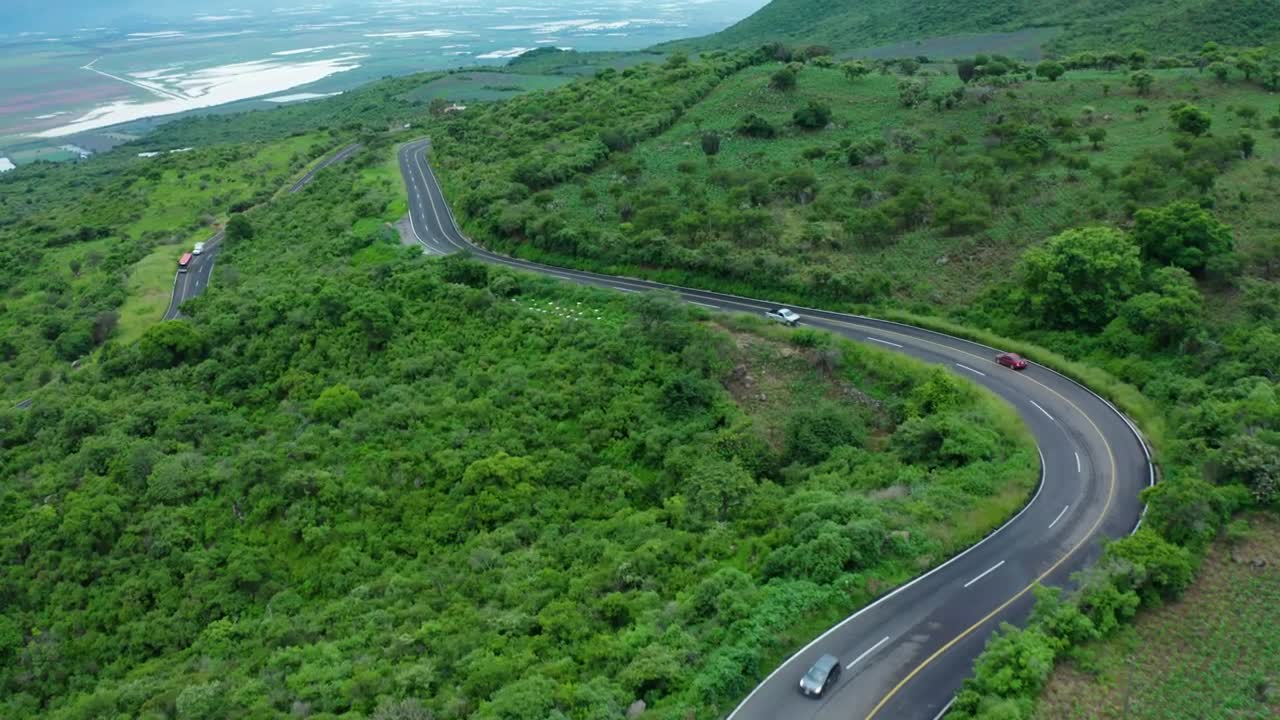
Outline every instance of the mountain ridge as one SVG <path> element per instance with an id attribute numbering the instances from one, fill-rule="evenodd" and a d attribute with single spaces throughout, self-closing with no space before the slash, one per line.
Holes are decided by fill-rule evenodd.
<path id="1" fill-rule="evenodd" d="M 968 0 L 811 0 L 774 0 L 754 14 L 716 34 L 662 45 L 670 49 L 704 50 L 757 45 L 771 40 L 826 45 L 837 51 L 850 52 L 882 44 L 930 39 L 960 34 L 1004 32 L 1042 28 L 1062 28 L 1044 47 L 1051 55 L 1086 50 L 1139 47 L 1154 52 L 1191 51 L 1210 41 L 1235 45 L 1265 45 L 1280 39 L 1280 0 L 1155 0 L 1139 6 L 1117 0 L 1086 0 L 1063 5 L 1041 0 L 1008 0 L 983 4 Z"/>

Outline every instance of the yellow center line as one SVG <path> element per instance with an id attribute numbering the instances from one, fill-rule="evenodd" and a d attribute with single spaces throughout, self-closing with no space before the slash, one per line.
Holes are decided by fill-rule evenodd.
<path id="1" fill-rule="evenodd" d="M 1094 535 L 1109 511 L 1114 498 L 1117 472 L 1114 453 L 1106 437 L 1088 415 L 1074 403 L 1053 389 L 1034 379 L 1020 374 L 1019 377 L 1054 395 L 1081 415 L 1099 437 L 1107 451 L 1110 464 L 1108 495 L 1102 511 L 1082 539 L 1029 584 L 978 621 L 946 643 L 917 666 L 885 695 L 867 715 L 865 720 L 870 720 L 910 681 L 932 662 L 956 644 L 1028 592 L 1059 567 Z M 925 339 L 879 328 L 842 321 L 822 318 L 825 322 L 865 331 L 894 336 L 914 342 L 922 342 L 950 352 L 957 353 L 980 360 L 986 358 L 964 350 Z"/>
<path id="2" fill-rule="evenodd" d="M 1028 592 L 1059 567 L 1080 548 L 1091 539 L 1107 515 L 1115 494 L 1117 468 L 1114 453 L 1106 437 L 1088 415 L 1083 412 L 1077 405 L 1043 383 L 1024 375 L 1017 376 L 1056 396 L 1080 414 L 1100 438 L 1108 453 L 1110 468 L 1108 495 L 1102 511 L 1081 540 L 1030 583 L 989 613 L 953 638 L 919 664 L 878 702 L 866 716 L 866 720 L 870 720 L 909 682 L 937 658 Z M 945 345 L 926 339 L 869 326 L 836 320 L 826 320 L 832 323 L 860 330 L 895 336 L 910 341 L 926 343 L 951 352 L 956 352 L 978 359 L 983 358 L 965 350 Z"/>

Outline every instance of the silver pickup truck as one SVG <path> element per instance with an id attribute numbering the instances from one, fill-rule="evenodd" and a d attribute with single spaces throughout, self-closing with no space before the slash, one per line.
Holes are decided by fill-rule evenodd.
<path id="1" fill-rule="evenodd" d="M 766 311 L 765 316 L 772 320 L 790 326 L 797 326 L 800 320 L 800 316 L 789 309 L 785 308 L 780 308 Z"/>

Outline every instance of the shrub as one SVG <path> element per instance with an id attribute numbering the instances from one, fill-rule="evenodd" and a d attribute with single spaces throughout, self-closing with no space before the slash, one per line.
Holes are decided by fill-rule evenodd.
<path id="1" fill-rule="evenodd" d="M 790 66 L 787 66 L 777 71 L 771 75 L 769 85 L 773 89 L 784 92 L 788 92 L 794 90 L 797 84 L 797 71 Z"/>
<path id="2" fill-rule="evenodd" d="M 1141 498 L 1147 505 L 1146 525 L 1171 542 L 1195 549 L 1203 548 L 1214 538 L 1233 510 L 1229 499 L 1214 486 L 1198 478 L 1180 475 L 1168 478 L 1157 484 L 1142 491 Z"/>
<path id="3" fill-rule="evenodd" d="M 326 388 L 312 404 L 311 409 L 311 416 L 321 422 L 336 423 L 354 413 L 360 407 L 362 402 L 360 397 L 355 391 L 345 384 L 338 384 L 333 386 Z"/>
<path id="4" fill-rule="evenodd" d="M 769 139 L 776 135 L 776 129 L 766 119 L 755 113 L 749 113 L 740 120 L 737 126 L 737 132 L 742 135 L 748 137 Z"/>
<path id="5" fill-rule="evenodd" d="M 830 123 L 832 115 L 830 107 L 815 101 L 810 101 L 806 106 L 795 111 L 793 115 L 793 121 L 797 126 L 807 129 L 823 129 Z"/>
<path id="6" fill-rule="evenodd" d="M 1157 604 L 1160 599 L 1175 599 L 1188 587 L 1194 576 L 1195 565 L 1192 553 L 1186 549 L 1168 542 L 1149 528 L 1142 528 L 1137 533 L 1109 544 L 1104 553 L 1104 559 L 1127 561 L 1137 568 L 1141 581 L 1136 590 L 1147 606 Z"/>
<path id="7" fill-rule="evenodd" d="M 1197 137 L 1206 134 L 1211 126 L 1212 122 L 1211 118 L 1207 113 L 1193 105 L 1183 104 L 1170 109 L 1170 120 L 1178 129 Z"/>
<path id="8" fill-rule="evenodd" d="M 1148 95 L 1154 83 L 1154 75 L 1149 72 L 1143 71 L 1133 72 L 1129 79 L 1129 84 L 1134 87 L 1139 95 Z"/>
<path id="9" fill-rule="evenodd" d="M 628 150 L 632 144 L 629 138 L 622 131 L 615 129 L 605 129 L 600 132 L 600 140 L 610 151 L 617 152 Z"/>
<path id="10" fill-rule="evenodd" d="M 851 409 L 829 402 L 821 402 L 814 405 L 797 408 L 788 419 L 785 426 L 786 457 L 788 461 L 808 465 L 823 461 L 836 446 L 860 446 L 867 436 L 864 419 Z"/>
<path id="11" fill-rule="evenodd" d="M 166 321 L 150 326 L 137 343 L 137 350 L 139 361 L 146 368 L 164 368 L 199 359 L 204 353 L 204 340 L 189 323 L 178 321 Z"/>
<path id="12" fill-rule="evenodd" d="M 1036 68 L 1035 72 L 1037 76 L 1046 78 L 1051 81 L 1055 81 L 1065 73 L 1066 69 L 1062 64 L 1051 60 L 1047 60 L 1039 63 Z"/>
<path id="13" fill-rule="evenodd" d="M 719 135 L 715 133 L 704 133 L 701 138 L 701 147 L 705 155 L 712 156 L 717 155 L 720 149 L 721 139 Z"/>

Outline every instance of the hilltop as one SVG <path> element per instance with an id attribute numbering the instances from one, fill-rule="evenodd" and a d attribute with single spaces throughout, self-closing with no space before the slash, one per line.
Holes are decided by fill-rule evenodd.
<path id="1" fill-rule="evenodd" d="M 990 3 L 961 0 L 774 0 L 754 14 L 719 33 L 668 45 L 689 49 L 748 47 L 771 41 L 826 45 L 838 51 L 851 51 L 900 42 L 917 42 L 933 38 L 1041 30 L 1045 49 L 1053 53 L 1138 46 L 1153 52 L 1187 51 L 1211 41 L 1229 44 L 1264 44 L 1280 37 L 1280 3 L 1275 0 L 1155 0 L 1141 4 L 1114 0 L 1086 0 L 1070 3 L 1030 0 Z M 942 49 L 938 55 L 962 54 Z"/>

